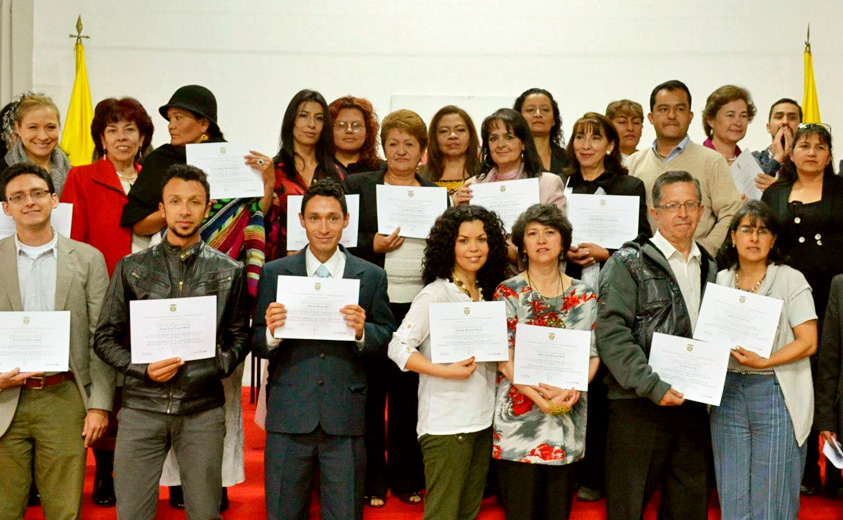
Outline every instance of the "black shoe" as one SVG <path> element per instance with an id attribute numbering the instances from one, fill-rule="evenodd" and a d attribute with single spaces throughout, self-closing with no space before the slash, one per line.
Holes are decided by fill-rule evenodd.
<path id="1" fill-rule="evenodd" d="M 31 485 L 30 492 L 27 505 L 28 507 L 37 506 L 41 504 L 40 495 L 34 483 Z"/>
<path id="2" fill-rule="evenodd" d="M 220 513 L 224 512 L 229 509 L 229 501 L 228 497 L 227 488 L 223 486 L 222 491 L 222 495 L 220 507 Z"/>
<path id="3" fill-rule="evenodd" d="M 92 500 L 95 505 L 102 507 L 113 507 L 116 503 L 116 499 L 113 480 L 111 476 L 104 478 L 95 478 L 94 487 L 92 496 Z"/>
<path id="4" fill-rule="evenodd" d="M 183 491 L 181 486 L 169 486 L 169 504 L 172 508 L 176 509 L 185 510 Z"/>
<path id="5" fill-rule="evenodd" d="M 577 497 L 579 501 L 587 502 L 591 502 L 596 501 L 601 499 L 605 496 L 605 492 L 601 490 L 589 488 L 582 486 L 584 487 L 580 487 L 577 493 Z"/>
<path id="6" fill-rule="evenodd" d="M 812 496 L 816 495 L 819 491 L 819 486 L 809 485 L 804 485 L 804 484 L 800 486 L 800 491 L 801 495 L 806 496 Z"/>

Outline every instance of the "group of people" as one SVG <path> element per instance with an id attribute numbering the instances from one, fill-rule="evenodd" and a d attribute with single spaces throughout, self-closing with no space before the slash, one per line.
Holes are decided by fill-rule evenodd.
<path id="1" fill-rule="evenodd" d="M 644 115 L 641 104 L 622 99 L 576 120 L 565 143 L 559 106 L 548 90 L 532 88 L 482 121 L 479 134 L 467 112 L 450 104 L 437 111 L 428 125 L 412 110 L 396 110 L 379 121 L 369 100 L 346 95 L 329 104 L 316 90 L 296 93 L 284 113 L 277 155 L 252 150 L 243 160 L 262 175 L 263 197 L 212 200 L 206 173 L 187 163 L 186 144 L 224 141 L 213 93 L 197 84 L 180 87 L 158 111 L 168 122 L 170 143 L 152 150 L 153 120 L 137 100 L 108 98 L 97 104 L 91 131 L 97 150 L 92 164 L 73 168 L 58 146 L 59 112 L 48 96 L 27 93 L 0 113 L 6 153 L 0 155 L 0 195 L 17 233 L 0 241 L 2 312 L 71 311 L 69 371 L 54 373 L 0 372 L 0 504 L 0 518 L 23 518 L 33 480 L 47 518 L 79 518 L 87 447 L 93 447 L 97 464 L 93 498 L 99 506 L 115 505 L 119 519 L 150 519 L 156 514 L 159 484 L 170 486 L 170 503 L 194 518 L 217 518 L 228 505 L 226 488 L 243 481 L 242 363 L 248 352 L 267 359 L 265 485 L 268 518 L 307 519 L 313 475 L 318 468 L 322 518 L 362 518 L 364 507 L 383 507 L 390 496 L 423 507 L 426 520 L 476 518 L 486 489 L 497 489 L 508 518 L 568 518 L 573 500 L 605 499 L 608 519 L 638 519 L 659 486 L 662 517 L 706 519 L 711 460 L 723 518 L 797 518 L 800 493 L 819 492 L 819 436 L 832 443 L 840 431 L 841 329 L 843 184 L 833 172 L 830 130 L 821 124 L 802 125 L 800 105 L 785 97 L 772 105 L 767 121 L 772 145 L 758 153 L 760 201 L 741 196 L 729 170 L 756 109 L 748 90 L 728 84 L 709 95 L 703 112 L 704 144 L 690 141 L 691 92 L 675 79 L 652 89 L 647 117 L 657 137 L 639 151 Z M 783 300 L 783 308 L 769 359 L 741 347 L 732 352 L 720 407 L 689 401 L 648 365 L 655 332 L 691 338 L 708 282 Z M 209 359 L 132 363 L 132 301 L 211 296 L 216 300 L 216 354 Z M 432 362 L 430 304 L 493 301 L 505 302 L 509 360 L 492 363 L 470 358 L 446 365 Z M 591 331 L 588 391 L 513 383 L 518 324 Z M 359 301 L 340 310 L 354 341 L 278 339 L 288 311 L 277 299 L 279 276 L 359 279 Z M 574 243 L 567 202 L 570 194 L 638 196 L 637 238 L 616 249 L 593 243 Z M 425 240 L 379 229 L 377 195 L 379 185 L 447 188 L 442 213 Z M 540 203 L 529 207 L 508 230 L 494 210 L 470 203 L 479 184 L 537 178 Z M 339 243 L 350 219 L 346 195 L 360 196 L 357 245 L 347 249 Z M 51 216 L 61 201 L 73 204 L 70 238 L 57 234 Z M 286 242 L 290 225 L 303 226 L 309 245 L 298 251 Z M 840 472 L 826 466 L 826 493 L 840 494 Z"/>

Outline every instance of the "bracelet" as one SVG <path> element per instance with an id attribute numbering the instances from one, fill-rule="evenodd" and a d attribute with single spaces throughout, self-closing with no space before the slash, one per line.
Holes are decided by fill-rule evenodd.
<path id="1" fill-rule="evenodd" d="M 551 402 L 549 402 L 550 406 L 550 414 L 555 415 L 565 415 L 571 412 L 572 408 L 564 405 L 555 405 Z"/>

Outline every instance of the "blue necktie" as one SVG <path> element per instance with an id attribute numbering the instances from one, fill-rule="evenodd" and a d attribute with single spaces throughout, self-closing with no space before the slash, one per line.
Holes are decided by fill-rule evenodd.
<path id="1" fill-rule="evenodd" d="M 315 272 L 315 276 L 317 277 L 324 278 L 328 278 L 332 277 L 330 271 L 326 268 L 324 264 L 323 264 L 319 266 Z"/>

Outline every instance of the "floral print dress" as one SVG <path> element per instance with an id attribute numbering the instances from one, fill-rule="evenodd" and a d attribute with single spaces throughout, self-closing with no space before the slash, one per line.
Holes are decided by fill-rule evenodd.
<path id="1" fill-rule="evenodd" d="M 532 400 L 525 396 L 502 374 L 498 373 L 493 433 L 493 458 L 518 462 L 552 465 L 564 465 L 578 461 L 584 456 L 587 412 L 587 397 L 584 391 L 570 413 L 563 415 L 553 415 L 543 412 Z M 577 280 L 572 280 L 571 286 L 561 295 L 554 298 L 545 298 L 529 286 L 522 273 L 499 284 L 493 299 L 506 302 L 508 338 L 510 347 L 515 346 L 516 324 L 522 323 L 540 326 L 581 330 L 593 330 L 597 311 L 597 296 L 593 289 Z M 591 357 L 598 355 L 592 336 Z"/>

